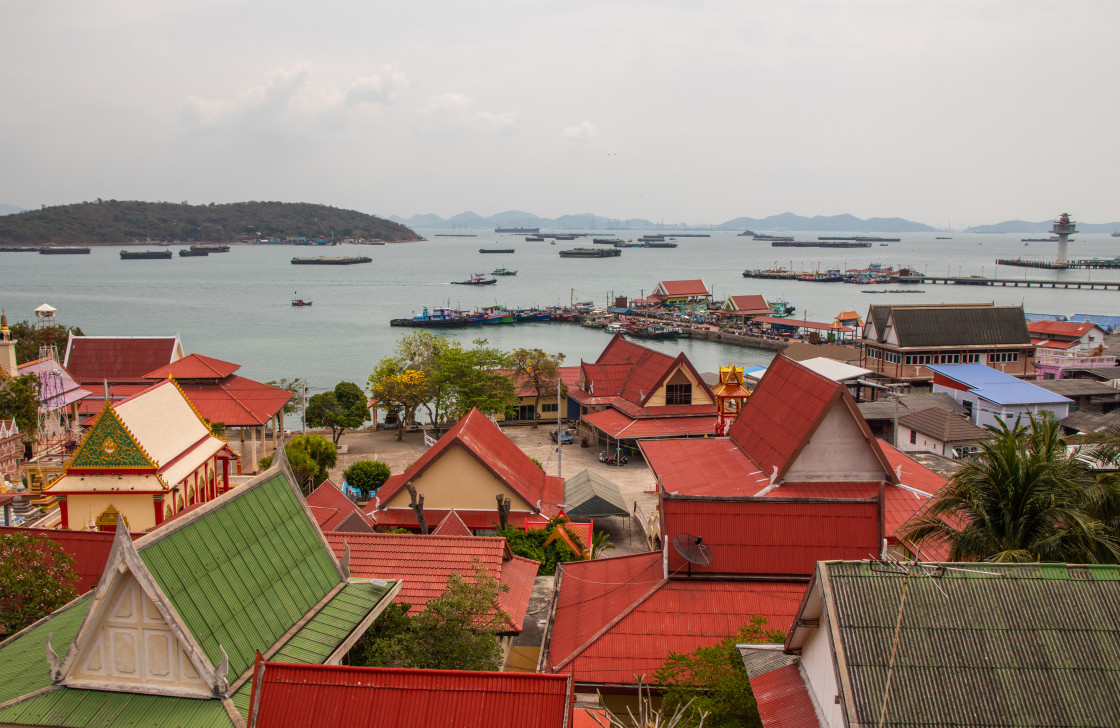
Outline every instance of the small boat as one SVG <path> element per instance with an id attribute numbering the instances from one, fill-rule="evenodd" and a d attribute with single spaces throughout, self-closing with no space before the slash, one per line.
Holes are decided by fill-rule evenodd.
<path id="1" fill-rule="evenodd" d="M 311 306 L 313 302 L 310 300 L 305 300 L 299 297 L 298 296 L 297 292 L 293 292 L 293 298 L 291 301 L 291 305 L 295 307 Z"/>
<path id="2" fill-rule="evenodd" d="M 492 271 L 491 275 L 496 276 L 516 276 L 518 271 L 516 270 L 511 270 L 504 268 L 498 268 Z"/>
<path id="3" fill-rule="evenodd" d="M 627 333 L 626 328 L 622 325 L 618 323 L 609 323 L 604 327 L 604 331 L 611 334 L 618 333 Z"/>
<path id="4" fill-rule="evenodd" d="M 485 278 L 484 274 L 478 273 L 480 274 L 472 274 L 468 279 L 461 281 L 453 281 L 452 284 L 459 285 L 488 285 L 495 284 L 497 279 L 495 278 Z"/>
<path id="5" fill-rule="evenodd" d="M 498 248 L 492 249 L 484 248 L 480 248 L 478 253 L 491 254 L 510 254 L 515 253 L 515 248 Z"/>
<path id="6" fill-rule="evenodd" d="M 949 240 L 953 239 L 952 237 L 942 236 L 938 236 L 940 237 L 935 237 L 936 240 Z"/>

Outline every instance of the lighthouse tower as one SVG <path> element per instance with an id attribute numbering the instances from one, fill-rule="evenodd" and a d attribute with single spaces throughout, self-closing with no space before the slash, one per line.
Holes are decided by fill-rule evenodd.
<path id="1" fill-rule="evenodd" d="M 1062 213 L 1058 221 L 1053 224 L 1052 233 L 1058 236 L 1058 244 L 1057 255 L 1055 263 L 1060 266 L 1064 266 L 1068 264 L 1067 256 L 1069 237 L 1072 234 L 1077 232 L 1074 221 L 1071 220 L 1069 213 Z"/>

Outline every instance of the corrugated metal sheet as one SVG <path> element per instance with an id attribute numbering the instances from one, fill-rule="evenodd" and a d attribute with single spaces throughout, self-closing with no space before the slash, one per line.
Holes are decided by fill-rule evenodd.
<path id="1" fill-rule="evenodd" d="M 728 496 L 754 496 L 769 485 L 769 479 L 732 440 L 725 438 L 645 441 L 638 444 L 665 492 L 683 495 L 730 497 Z"/>
<path id="2" fill-rule="evenodd" d="M 51 641 L 60 654 L 64 654 L 65 647 L 73 640 L 90 606 L 90 596 L 86 594 L 57 611 L 46 620 L 0 648 L 0 704 L 50 685 L 49 670 L 45 649 L 48 633 L 52 634 Z"/>
<path id="3" fill-rule="evenodd" d="M 1120 726 L 1120 570 L 1115 566 L 961 564 L 966 572 L 946 572 L 939 578 L 910 578 L 899 638 L 885 726 Z M 856 714 L 849 720 L 878 725 L 904 579 L 898 574 L 877 573 L 862 563 L 829 563 L 821 566 L 827 571 L 842 646 L 848 663 Z M 986 576 L 977 572 L 999 572 L 1003 577 Z"/>
<path id="4" fill-rule="evenodd" d="M 141 382 L 147 373 L 174 361 L 179 343 L 177 337 L 124 337 L 120 338 L 106 337 L 74 336 L 70 340 L 64 363 L 66 367 L 79 382 L 98 385 L 107 380 L 112 383 Z"/>
<path id="5" fill-rule="evenodd" d="M 61 687 L 0 710 L 0 723 L 24 725 L 53 726 L 68 728 L 106 728 L 122 726 L 134 728 L 227 728 L 233 724 L 220 699 L 190 699 L 117 692 L 72 689 Z"/>
<path id="6" fill-rule="evenodd" d="M 764 728 L 821 728 L 813 703 L 799 668 L 796 664 L 791 664 L 751 678 L 750 683 Z"/>
<path id="7" fill-rule="evenodd" d="M 565 677 L 539 674 L 316 666 L 297 666 L 268 662 L 260 664 L 265 672 L 257 700 L 259 711 L 254 725 L 260 728 L 308 726 L 319 728 L 384 728 L 560 728 L 567 725 L 573 695 Z"/>
<path id="8" fill-rule="evenodd" d="M 792 502 L 771 498 L 731 501 L 678 500 L 667 497 L 662 499 L 662 526 L 666 541 L 671 542 L 668 551 L 670 573 L 697 573 L 763 575 L 811 575 L 819 559 L 860 559 L 879 552 L 879 503 L 837 501 L 820 503 Z M 678 533 L 699 536 L 711 549 L 713 558 L 709 565 L 690 565 L 672 546 L 672 540 Z M 874 485 L 873 497 L 878 495 L 878 484 Z"/>
<path id="9" fill-rule="evenodd" d="M 232 497 L 206 515 L 141 547 L 140 556 L 214 665 L 220 663 L 219 644 L 228 652 L 231 675 L 238 676 L 252 665 L 255 651 L 269 648 L 341 580 L 319 532 L 283 475 L 279 474 Z"/>
<path id="10" fill-rule="evenodd" d="M 372 519 L 366 514 L 338 488 L 329 481 L 325 481 L 306 498 L 306 502 L 310 506 L 319 526 L 324 532 L 333 531 L 371 531 L 375 525 Z M 360 527 L 354 529 L 355 522 L 351 519 L 355 515 L 362 520 Z M 343 526 L 349 524 L 348 528 Z"/>
<path id="11" fill-rule="evenodd" d="M 645 438 L 674 437 L 709 434 L 714 433 L 716 420 L 716 416 L 667 417 L 634 419 L 615 409 L 607 409 L 594 413 L 583 415 L 582 420 L 612 437 L 629 440 Z"/>
<path id="12" fill-rule="evenodd" d="M 194 353 L 186 356 L 181 359 L 151 371 L 145 375 L 145 379 L 162 379 L 172 376 L 182 384 L 184 380 L 197 379 L 222 379 L 232 374 L 239 369 L 241 365 Z"/>
<path id="13" fill-rule="evenodd" d="M 625 517 L 630 515 L 630 511 L 616 484 L 588 468 L 565 481 L 564 509 L 569 518 L 576 520 L 613 516 Z"/>
<path id="14" fill-rule="evenodd" d="M 1031 339 L 1021 307 L 968 306 L 886 306 L 882 307 L 874 306 L 873 310 L 883 308 L 886 316 L 891 319 L 899 347 L 916 347 L 1028 345 Z M 879 321 L 882 315 L 877 311 L 874 317 L 880 342 L 885 341 Z"/>

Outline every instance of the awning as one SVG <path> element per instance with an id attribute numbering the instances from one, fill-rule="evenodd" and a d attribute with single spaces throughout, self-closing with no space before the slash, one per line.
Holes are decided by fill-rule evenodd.
<path id="1" fill-rule="evenodd" d="M 617 485 L 611 481 L 587 469 L 586 469 L 565 481 L 564 510 L 567 516 L 573 520 L 579 521 L 612 516 L 628 517 L 630 513 Z"/>

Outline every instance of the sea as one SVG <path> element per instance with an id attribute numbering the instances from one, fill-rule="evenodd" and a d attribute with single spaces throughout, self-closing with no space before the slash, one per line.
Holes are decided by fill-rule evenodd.
<path id="1" fill-rule="evenodd" d="M 86 334 L 120 336 L 180 336 L 185 350 L 241 364 L 239 374 L 260 381 L 304 377 L 313 393 L 346 380 L 364 387 L 371 371 L 408 329 L 390 327 L 389 319 L 413 316 L 426 307 L 551 306 L 587 300 L 606 307 L 618 296 L 633 298 L 649 295 L 661 280 L 704 279 L 719 302 L 729 295 L 759 294 L 796 305 L 794 318 L 828 322 L 845 309 L 865 315 L 870 304 L 992 302 L 998 305 L 1022 305 L 1029 313 L 1120 315 L 1120 295 L 1117 291 L 939 285 L 906 286 L 923 292 L 867 294 L 862 290 L 902 288 L 899 284 L 869 285 L 750 279 L 741 276 L 745 269 L 782 267 L 807 271 L 903 265 L 927 274 L 992 276 L 1017 279 L 1120 280 L 1120 269 L 1053 271 L 996 266 L 996 258 L 1054 259 L 1055 243 L 1022 242 L 1020 234 L 937 233 L 867 234 L 901 238 L 900 242 L 849 249 L 781 248 L 730 232 L 710 231 L 710 237 L 678 237 L 678 248 L 627 248 L 619 258 L 587 259 L 559 258 L 559 249 L 593 246 L 590 237 L 572 242 L 527 242 L 525 236 L 478 231 L 476 237 L 438 237 L 477 231 L 417 229 L 426 241 L 378 246 L 342 245 L 329 248 L 235 244 L 229 253 L 165 260 L 120 260 L 118 247 L 95 247 L 89 255 L 44 256 L 32 253 L 0 253 L 0 305 L 11 322 L 34 319 L 33 310 L 44 302 L 56 308 L 59 324 L 80 327 Z M 609 338 L 601 331 L 562 322 L 489 326 L 440 333 L 468 344 L 480 336 L 498 348 L 536 347 L 564 355 L 568 365 L 595 360 Z M 700 371 L 716 371 L 720 365 L 765 365 L 775 354 L 770 351 L 705 341 L 684 339 L 649 344 L 672 355 L 683 351 Z M 1075 234 L 1069 258 L 1113 258 L 1120 255 L 1120 239 L 1104 234 Z M 292 256 L 367 255 L 373 263 L 348 266 L 291 265 Z M 450 282 L 500 267 L 519 271 L 490 286 L 458 286 Z M 611 230 L 591 233 L 631 240 L 650 233 L 673 235 L 674 231 Z M 766 231 L 805 240 L 848 233 Z M 514 254 L 479 254 L 479 248 L 513 247 Z M 293 296 L 314 301 L 311 307 L 291 307 Z"/>

